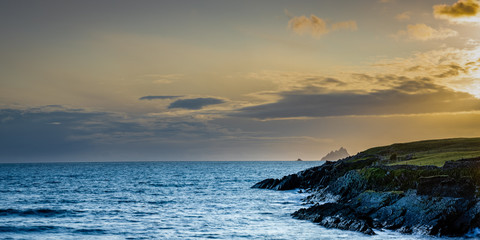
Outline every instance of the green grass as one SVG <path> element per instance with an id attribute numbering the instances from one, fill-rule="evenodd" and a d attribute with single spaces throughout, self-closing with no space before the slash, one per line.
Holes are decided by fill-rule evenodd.
<path id="1" fill-rule="evenodd" d="M 366 181 L 369 190 L 384 192 L 385 191 L 405 191 L 409 189 L 414 189 L 420 177 L 435 176 L 443 173 L 441 169 L 423 169 L 417 170 L 407 169 L 403 168 L 394 170 L 388 170 L 377 167 L 372 167 L 368 168 L 364 168 L 357 171 Z"/>
<path id="2" fill-rule="evenodd" d="M 442 166 L 447 161 L 458 160 L 466 158 L 480 157 L 480 138 L 455 138 L 451 139 L 430 140 L 405 143 L 399 143 L 387 146 L 378 147 L 372 148 L 358 154 L 357 157 L 352 158 L 351 161 L 366 158 L 365 156 L 374 155 L 380 158 L 379 163 L 393 165 L 401 164 L 416 165 L 429 165 Z M 391 155 L 397 155 L 396 159 L 391 159 Z M 411 156 L 411 160 L 407 158 Z"/>
<path id="3" fill-rule="evenodd" d="M 398 165 L 402 164 L 413 165 L 427 165 L 442 166 L 447 161 L 451 161 L 468 158 L 480 157 L 480 150 L 475 151 L 460 151 L 442 152 L 431 153 L 425 152 L 419 153 L 415 159 L 404 161 L 400 161 L 390 164 L 393 165 Z"/>

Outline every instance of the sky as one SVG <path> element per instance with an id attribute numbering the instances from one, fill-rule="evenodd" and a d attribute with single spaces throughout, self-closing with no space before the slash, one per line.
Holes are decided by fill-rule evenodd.
<path id="1" fill-rule="evenodd" d="M 28 1 L 0 0 L 0 162 L 98 161 L 295 160 L 317 160 L 331 151 L 344 146 L 351 155 L 374 146 L 427 139 L 480 136 L 480 2 L 476 0 L 339 0 L 293 1 L 289 0 L 235 1 L 216 0 L 168 1 L 82 1 L 60 0 Z"/>

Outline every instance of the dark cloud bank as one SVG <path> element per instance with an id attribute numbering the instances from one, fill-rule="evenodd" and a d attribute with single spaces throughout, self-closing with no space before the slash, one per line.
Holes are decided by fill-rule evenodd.
<path id="1" fill-rule="evenodd" d="M 105 113 L 90 113 L 86 112 L 58 110 L 54 111 L 43 111 L 39 108 L 29 109 L 30 110 L 6 109 L 0 109 L 0 162 L 5 161 L 9 161 L 19 156 L 35 158 L 35 157 L 67 154 L 79 152 L 91 147 L 90 142 L 83 140 L 78 140 L 72 141 L 70 136 L 76 136 L 85 131 L 81 129 L 82 122 L 105 117 Z"/>
<path id="2" fill-rule="evenodd" d="M 196 98 L 192 99 L 183 99 L 177 100 L 171 103 L 168 108 L 170 109 L 179 108 L 192 110 L 196 110 L 201 109 L 206 106 L 220 104 L 225 103 L 225 101 L 221 99 L 213 98 Z"/>
<path id="3" fill-rule="evenodd" d="M 215 105 L 224 103 L 226 102 L 222 99 L 214 98 L 208 97 L 210 98 L 200 98 L 180 99 L 175 101 L 171 103 L 168 107 L 170 109 L 176 109 L 174 108 L 193 110 L 198 110 L 210 105 Z M 180 98 L 183 96 L 165 96 L 162 95 L 158 96 L 144 96 L 138 99 L 141 100 L 170 100 Z"/>
<path id="4" fill-rule="evenodd" d="M 112 161 L 127 160 L 131 161 L 152 159 L 159 160 L 179 160 L 186 159 L 190 151 L 201 151 L 210 140 L 222 137 L 227 131 L 218 126 L 193 120 L 177 119 L 160 119 L 137 116 L 131 116 L 127 120 L 123 114 L 119 115 L 106 112 L 91 112 L 80 109 L 69 109 L 58 106 L 46 106 L 37 108 L 21 109 L 0 109 L 0 162 L 20 162 L 24 161 L 33 162 L 68 161 Z"/>
<path id="5" fill-rule="evenodd" d="M 181 97 L 182 96 L 144 96 L 138 99 L 141 100 L 158 100 L 173 99 Z"/>
<path id="6" fill-rule="evenodd" d="M 280 93 L 281 99 L 277 102 L 242 108 L 232 115 L 237 116 L 261 119 L 308 117 L 346 116 L 355 115 L 381 115 L 404 114 L 413 114 L 455 112 L 480 110 L 480 100 L 467 93 L 455 91 L 451 89 L 435 84 L 428 79 L 408 79 L 404 77 L 399 77 L 402 81 L 397 85 L 389 89 L 381 90 L 376 90 L 369 92 L 344 92 L 312 93 L 312 89 L 306 88 L 302 90 L 282 92 Z"/>

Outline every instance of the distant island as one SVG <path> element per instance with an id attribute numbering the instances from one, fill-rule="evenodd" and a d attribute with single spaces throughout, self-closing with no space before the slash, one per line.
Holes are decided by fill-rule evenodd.
<path id="1" fill-rule="evenodd" d="M 334 161 L 345 158 L 350 156 L 350 155 L 345 148 L 341 147 L 341 148 L 335 151 L 332 151 L 323 157 L 322 156 L 321 161 Z"/>
<path id="2" fill-rule="evenodd" d="M 413 233 L 440 236 L 464 236 L 480 227 L 480 138 L 457 138 L 453 139 L 431 140 L 396 144 L 368 149 L 353 156 L 336 161 L 327 161 L 325 164 L 277 179 L 266 179 L 251 187 L 278 190 L 304 189 L 312 194 L 304 200 L 311 206 L 294 212 L 292 216 L 299 219 L 308 220 L 329 228 L 357 231 L 374 236 L 376 230 L 387 229 L 409 234 Z"/>

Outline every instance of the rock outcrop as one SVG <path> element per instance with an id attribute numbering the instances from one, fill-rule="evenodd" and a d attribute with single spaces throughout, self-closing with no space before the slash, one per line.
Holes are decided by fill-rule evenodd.
<path id="1" fill-rule="evenodd" d="M 390 229 L 405 233 L 416 233 L 439 236 L 463 236 L 476 228 L 480 228 L 480 202 L 477 194 L 480 181 L 480 158 L 467 159 L 445 163 L 443 167 L 402 165 L 389 166 L 381 164 L 384 159 L 378 156 L 371 155 L 361 155 L 334 162 L 326 162 L 320 166 L 312 168 L 278 179 L 267 179 L 256 184 L 252 187 L 277 190 L 304 189 L 310 191 L 311 195 L 304 200 L 311 206 L 294 212 L 292 216 L 299 219 L 309 220 L 328 228 L 334 228 L 357 231 L 371 235 L 375 234 L 375 229 Z"/>
<path id="2" fill-rule="evenodd" d="M 465 177 L 458 179 L 453 178 L 447 175 L 441 175 L 439 176 L 423 177 L 419 178 L 417 189 L 417 194 L 438 197 L 450 197 L 469 198 L 473 198 L 475 194 L 475 186 L 472 181 L 471 178 Z"/>
<path id="3" fill-rule="evenodd" d="M 371 219 L 367 216 L 361 214 L 354 210 L 351 206 L 343 204 L 335 203 L 327 203 L 320 205 L 315 205 L 307 209 L 301 209 L 292 214 L 295 218 L 307 220 L 317 223 L 328 228 L 336 228 L 344 230 L 349 230 L 362 232 L 369 235 L 375 235 L 374 231 L 372 230 L 372 226 Z"/>
<path id="4" fill-rule="evenodd" d="M 345 158 L 350 156 L 346 149 L 342 147 L 340 149 L 333 151 L 332 151 L 320 159 L 323 161 L 334 161 Z"/>
<path id="5" fill-rule="evenodd" d="M 262 188 L 276 190 L 290 190 L 301 187 L 301 180 L 297 174 L 293 174 L 284 177 L 281 179 L 266 179 L 254 185 L 253 188 Z"/>

